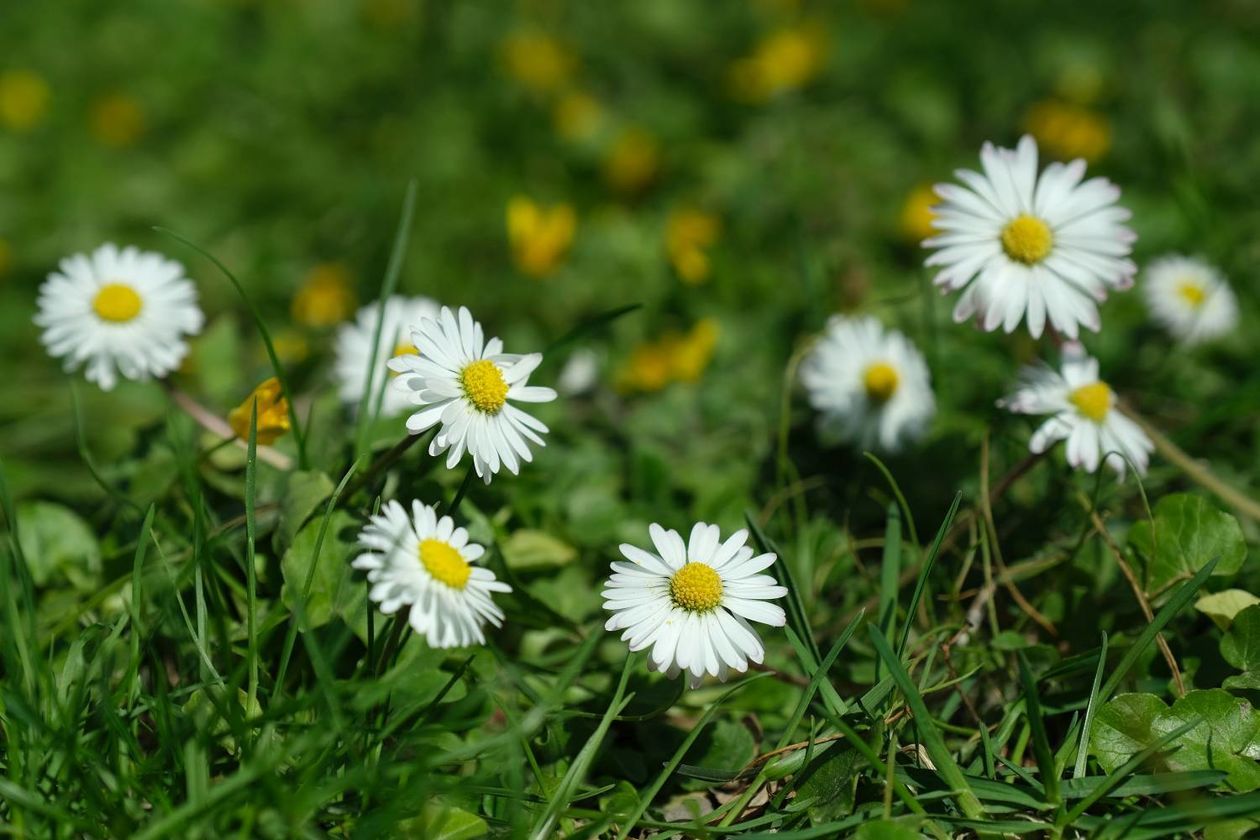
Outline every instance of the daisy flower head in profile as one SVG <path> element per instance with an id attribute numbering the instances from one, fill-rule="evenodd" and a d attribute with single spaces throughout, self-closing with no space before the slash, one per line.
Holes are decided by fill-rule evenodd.
<path id="1" fill-rule="evenodd" d="M 341 325 L 336 334 L 334 371 L 341 399 L 346 405 L 359 406 L 366 389 L 371 388 L 373 403 L 380 393 L 382 415 L 391 416 L 401 413 L 410 403 L 405 393 L 385 386 L 387 379 L 395 375 L 386 367 L 389 358 L 418 352 L 411 341 L 410 327 L 423 319 L 437 317 L 439 310 L 437 303 L 426 297 L 407 297 L 395 295 L 385 299 L 383 309 L 379 302 L 374 302 L 358 310 L 355 321 Z M 382 324 L 377 342 L 375 358 L 375 370 L 371 370 L 373 337 L 377 334 L 378 324 Z"/>
<path id="2" fill-rule="evenodd" d="M 1110 291 L 1130 288 L 1137 268 L 1128 257 L 1136 236 L 1126 225 L 1130 212 L 1116 204 L 1121 191 L 1105 178 L 1084 179 L 1086 163 L 1078 159 L 1066 164 L 1053 162 L 1038 174 L 1038 150 L 1035 141 L 1026 134 L 1012 151 L 986 143 L 981 152 L 982 173 L 959 169 L 956 174 L 963 184 L 939 184 L 935 189 L 942 202 L 933 209 L 933 225 L 941 232 L 923 243 L 934 251 L 925 264 L 940 267 L 934 281 L 945 292 L 962 290 L 952 314 L 958 323 L 974 317 L 986 332 L 1002 327 L 1009 334 L 1024 320 L 1032 337 L 1040 337 L 1047 325 L 1065 337 L 1075 339 L 1082 325 L 1095 332 L 1100 326 L 1098 307 Z"/>
<path id="3" fill-rule="evenodd" d="M 51 355 L 61 359 L 67 372 L 84 368 L 86 378 L 108 392 L 117 384 L 119 376 L 133 380 L 159 379 L 177 368 L 189 350 L 185 338 L 200 331 L 204 320 L 193 283 L 186 278 L 183 265 L 158 254 L 106 243 L 89 255 L 79 254 L 63 259 L 40 288 L 35 324 L 43 328 L 42 341 Z"/>
<path id="4" fill-rule="evenodd" d="M 488 484 L 501 467 L 516 475 L 522 462 L 532 461 L 530 445 L 545 446 L 541 435 L 549 431 L 542 422 L 513 405 L 513 401 L 539 403 L 554 400 L 557 393 L 552 388 L 528 385 L 528 377 L 542 361 L 542 354 L 505 354 L 500 338 L 485 339 L 481 325 L 473 319 L 468 309 L 461 306 L 457 313 L 444 306 L 437 317 L 423 319 L 411 329 L 412 342 L 418 352 L 389 359 L 388 367 L 397 374 L 393 386 L 408 396 L 409 401 L 423 409 L 407 418 L 407 430 L 415 435 L 435 426 L 440 426 L 429 447 L 431 457 L 447 451 L 447 468 L 454 468 L 466 450 L 471 456 L 476 474 Z"/>
<path id="5" fill-rule="evenodd" d="M 1186 344 L 1199 344 L 1221 336 L 1233 330 L 1238 323 L 1239 315 L 1237 299 L 1225 278 L 1218 270 L 1203 260 L 1177 255 L 1168 255 L 1152 262 L 1144 272 L 1143 287 L 1148 307 L 1154 319 L 1180 341 Z"/>
<path id="6" fill-rule="evenodd" d="M 762 663 L 765 649 L 749 620 L 777 627 L 786 624 L 784 609 L 767 601 L 788 594 L 773 577 L 761 573 L 777 559 L 772 553 L 756 555 L 746 543 L 748 532 L 742 529 L 721 542 L 718 526 L 697 522 L 685 544 L 679 532 L 653 524 L 648 528 L 656 553 L 624 543 L 619 549 L 628 562 L 613 561 L 612 573 L 603 592 L 604 607 L 613 613 L 604 626 L 610 631 L 622 630 L 631 652 L 650 648 L 649 669 L 672 677 L 687 671 L 691 688 L 698 687 L 706 674 L 725 681 L 732 672 L 745 673 L 749 662 Z"/>
<path id="7" fill-rule="evenodd" d="M 1104 460 L 1122 479 L 1127 465 L 1131 464 L 1139 475 L 1145 474 L 1153 444 L 1142 428 L 1118 409 L 1114 392 L 1099 376 L 1099 365 L 1077 342 L 1064 344 L 1060 371 L 1041 365 L 1025 368 L 1015 392 L 997 404 L 1014 413 L 1048 416 L 1032 437 L 1029 450 L 1035 454 L 1043 453 L 1060 440 L 1065 440 L 1067 460 L 1071 466 L 1093 474 Z"/>
<path id="8" fill-rule="evenodd" d="M 922 355 L 902 333 L 885 328 L 873 317 L 851 318 L 833 316 L 829 321 L 825 333 L 802 362 L 800 376 L 812 407 L 819 412 L 819 430 L 825 439 L 852 443 L 860 447 L 894 451 L 921 437 L 936 411 L 928 370 Z"/>
<path id="9" fill-rule="evenodd" d="M 496 579 L 494 573 L 476 563 L 484 555 L 484 547 L 470 542 L 466 528 L 456 526 L 451 516 L 438 516 L 434 507 L 414 501 L 410 514 L 398 501 L 388 501 L 361 531 L 357 540 L 363 552 L 352 561 L 353 568 L 366 571 L 370 587 L 369 596 L 387 616 L 407 607 L 407 622 L 436 649 L 486 643 L 482 628 L 487 624 L 500 627 L 505 614 L 492 600 L 492 592 L 510 592 L 512 587 Z"/>

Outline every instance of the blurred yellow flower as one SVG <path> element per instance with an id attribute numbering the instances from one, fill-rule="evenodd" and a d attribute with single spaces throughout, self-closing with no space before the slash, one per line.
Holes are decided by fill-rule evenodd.
<path id="1" fill-rule="evenodd" d="M 577 60 L 571 51 L 552 36 L 536 30 L 522 30 L 511 34 L 504 40 L 502 47 L 502 59 L 507 72 L 524 87 L 536 93 L 544 94 L 557 92 L 567 84 L 577 68 Z"/>
<path id="2" fill-rule="evenodd" d="M 562 96 L 555 104 L 552 115 L 555 131 L 563 139 L 576 142 L 590 139 L 597 133 L 604 116 L 602 106 L 592 95 L 578 91 L 570 91 Z"/>
<path id="3" fill-rule="evenodd" d="M 0 237 L 0 278 L 4 277 L 10 269 L 12 264 L 12 249 L 8 242 L 4 239 Z"/>
<path id="4" fill-rule="evenodd" d="M 291 329 L 282 329 L 275 332 L 272 336 L 272 344 L 277 356 L 281 362 L 296 363 L 303 361 L 309 356 L 310 350 L 309 343 L 306 337 L 298 331 Z"/>
<path id="5" fill-rule="evenodd" d="M 1110 126 L 1103 115 L 1085 107 L 1054 100 L 1046 100 L 1032 105 L 1025 119 L 1025 127 L 1036 139 L 1041 147 L 1054 157 L 1064 160 L 1082 158 L 1089 162 L 1097 161 L 1109 150 L 1111 138 Z"/>
<path id="6" fill-rule="evenodd" d="M 317 264 L 308 273 L 292 302 L 291 311 L 294 321 L 312 327 L 325 327 L 334 325 L 348 318 L 355 308 L 352 274 L 345 265 L 335 262 Z"/>
<path id="7" fill-rule="evenodd" d="M 14 131 L 24 132 L 33 128 L 41 122 L 46 113 L 50 96 L 50 89 L 46 81 L 36 73 L 26 70 L 13 70 L 0 74 L 0 124 Z"/>
<path id="8" fill-rule="evenodd" d="M 749 55 L 734 62 L 729 69 L 729 82 L 733 95 L 740 100 L 757 103 L 768 101 L 784 93 L 799 89 L 816 77 L 824 65 L 827 40 L 824 30 L 816 25 L 798 25 L 780 29 L 766 36 Z"/>
<path id="9" fill-rule="evenodd" d="M 906 198 L 901 211 L 899 223 L 900 230 L 905 239 L 917 245 L 937 232 L 933 224 L 934 215 L 931 208 L 940 201 L 930 184 L 921 184 L 913 189 Z"/>
<path id="10" fill-rule="evenodd" d="M 524 196 L 515 196 L 509 201 L 506 214 L 508 236 L 514 262 L 518 270 L 533 277 L 541 278 L 552 274 L 568 251 L 575 237 L 577 218 L 572 206 L 564 202 L 547 208 Z"/>
<path id="11" fill-rule="evenodd" d="M 708 251 L 717 241 L 721 232 L 721 220 L 714 215 L 697 209 L 683 208 L 672 212 L 667 219 L 665 238 L 667 254 L 676 272 L 683 281 L 692 284 L 702 283 L 709 277 L 711 266 Z"/>
<path id="12" fill-rule="evenodd" d="M 259 445 L 270 445 L 290 430 L 289 405 L 283 394 L 279 381 L 275 376 L 260 383 L 245 400 L 230 412 L 227 419 L 235 434 L 243 440 L 248 440 L 251 415 L 255 402 L 257 405 L 256 440 Z"/>
<path id="13" fill-rule="evenodd" d="M 718 336 L 718 325 L 713 319 L 702 319 L 685 335 L 670 331 L 654 341 L 643 343 L 636 347 L 620 372 L 617 380 L 618 388 L 624 392 L 644 392 L 661 390 L 672 382 L 693 382 L 699 379 L 711 360 Z"/>
<path id="14" fill-rule="evenodd" d="M 95 139 L 107 146 L 121 148 L 132 145 L 142 136 L 146 129 L 146 121 L 144 112 L 139 102 L 126 94 L 114 93 L 98 97 L 91 105 L 89 115 L 90 129 Z"/>
<path id="15" fill-rule="evenodd" d="M 605 180 L 612 189 L 623 194 L 637 193 L 647 187 L 657 176 L 660 165 L 659 145 L 653 136 L 641 128 L 631 127 L 622 132 L 614 142 L 605 159 L 603 169 Z"/>

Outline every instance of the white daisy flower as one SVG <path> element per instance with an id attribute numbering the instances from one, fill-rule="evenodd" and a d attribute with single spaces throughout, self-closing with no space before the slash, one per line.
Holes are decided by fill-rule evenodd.
<path id="1" fill-rule="evenodd" d="M 622 636 L 633 652 L 652 646 L 648 667 L 672 677 L 685 670 L 694 689 L 707 673 L 725 682 L 732 671 L 745 673 L 749 662 L 762 663 L 765 651 L 749 620 L 780 627 L 787 621 L 782 607 L 764 602 L 788 594 L 771 575 L 757 574 L 774 563 L 776 555 L 768 553 L 755 556 L 752 548 L 745 545 L 748 533 L 742 529 L 721 543 L 718 526 L 697 522 L 686 545 L 679 533 L 654 524 L 648 529 L 658 555 L 624 543 L 619 550 L 630 562 L 612 562 L 613 573 L 603 591 L 604 607 L 613 613 L 604 626 L 610 631 L 623 630 Z"/>
<path id="2" fill-rule="evenodd" d="M 108 392 L 121 376 L 135 381 L 162 377 L 177 368 L 189 349 L 185 337 L 199 332 L 204 322 L 193 283 L 185 277 L 184 266 L 159 254 L 141 251 L 130 246 L 120 250 L 110 242 L 97 248 L 90 256 L 79 254 L 64 259 L 40 288 L 36 324 L 44 329 L 42 340 L 51 355 L 62 359 L 67 372 L 84 367 L 86 378 Z"/>
<path id="3" fill-rule="evenodd" d="M 1061 372 L 1044 365 L 1024 368 L 1017 391 L 997 404 L 1015 413 L 1051 416 L 1035 432 L 1030 442 L 1031 453 L 1042 453 L 1059 440 L 1066 440 L 1067 461 L 1074 467 L 1093 474 L 1104 459 L 1122 478 L 1129 461 L 1140 475 L 1145 474 L 1153 444 L 1143 430 L 1132 420 L 1118 410 L 1114 393 L 1106 383 L 1100 380 L 1097 361 L 1087 355 L 1078 343 L 1064 345 Z"/>
<path id="4" fill-rule="evenodd" d="M 800 378 L 808 393 L 811 406 L 819 412 L 820 433 L 829 440 L 850 442 L 860 447 L 896 451 L 906 443 L 921 437 L 934 415 L 935 405 L 928 369 L 921 354 L 903 334 L 894 330 L 885 331 L 882 325 L 873 317 L 853 318 L 834 316 L 829 320 L 825 333 L 801 364 Z"/>
<path id="5" fill-rule="evenodd" d="M 1100 322 L 1097 304 L 1105 299 L 1109 289 L 1122 290 L 1131 287 L 1136 268 L 1128 256 L 1136 236 L 1125 224 L 1131 214 L 1115 204 L 1121 191 L 1104 177 L 1081 182 L 1087 165 L 1079 159 L 1067 164 L 1052 163 L 1038 175 L 1037 143 L 1026 134 L 1015 150 L 999 149 L 986 142 L 980 155 L 984 173 L 958 169 L 956 176 L 967 185 L 941 184 L 934 188 L 944 203 L 933 208 L 933 225 L 944 233 L 925 241 L 924 246 L 939 249 L 926 260 L 928 266 L 942 266 L 934 281 L 944 292 L 963 289 L 952 314 L 958 323 L 974 316 L 987 332 L 1001 326 L 1008 334 L 1025 318 L 1031 336 L 1040 337 L 1047 322 L 1065 337 L 1077 338 L 1079 324 L 1097 332 Z"/>
<path id="6" fill-rule="evenodd" d="M 355 406 L 360 404 L 364 392 L 369 386 L 369 365 L 371 361 L 373 337 L 376 333 L 380 303 L 373 303 L 360 309 L 354 322 L 341 325 L 336 334 L 334 371 L 341 399 L 348 405 Z M 376 362 L 379 372 L 372 376 L 371 386 L 376 393 L 383 385 L 387 376 L 392 376 L 387 367 L 389 358 L 417 352 L 410 339 L 410 327 L 425 318 L 436 318 L 439 312 L 438 304 L 429 298 L 392 296 L 385 300 L 383 322 L 376 353 Z M 399 415 L 410 403 L 405 393 L 386 387 L 381 397 L 381 413 L 386 416 Z"/>
<path id="7" fill-rule="evenodd" d="M 1203 260 L 1170 254 L 1154 261 L 1145 270 L 1143 285 L 1147 303 L 1154 319 L 1185 344 L 1198 344 L 1228 333 L 1237 325 L 1239 315 L 1236 297 L 1222 274 Z"/>
<path id="8" fill-rule="evenodd" d="M 505 614 L 492 600 L 491 592 L 511 592 L 511 586 L 497 580 L 493 572 L 475 563 L 484 555 L 484 547 L 470 542 L 467 530 L 456 526 L 450 516 L 439 517 L 434 507 L 414 501 L 411 516 L 398 501 L 389 501 L 360 533 L 358 543 L 366 551 L 351 561 L 354 568 L 367 571 L 367 579 L 372 585 L 368 596 L 380 605 L 381 612 L 390 616 L 406 605 L 410 625 L 436 649 L 486 643 L 482 629 L 487 623 L 499 628 Z"/>
<path id="9" fill-rule="evenodd" d="M 420 355 L 404 355 L 389 360 L 388 367 L 399 374 L 392 386 L 407 394 L 411 403 L 425 408 L 407 419 L 407 429 L 415 435 L 441 423 L 428 449 L 432 457 L 448 450 L 447 467 L 454 468 L 466 450 L 471 455 L 476 473 L 487 483 L 503 466 L 516 475 L 521 463 L 532 459 L 529 443 L 545 446 L 540 435 L 549 431 L 543 423 L 512 405 L 510 401 L 538 403 L 554 400 L 557 393 L 551 388 L 527 385 L 528 376 L 542 361 L 542 354 L 503 354 L 503 344 L 497 336 L 485 341 L 481 325 L 474 321 L 468 309 L 461 306 L 457 316 L 447 307 L 442 307 L 439 317 L 423 319 L 411 329 L 412 342 Z"/>

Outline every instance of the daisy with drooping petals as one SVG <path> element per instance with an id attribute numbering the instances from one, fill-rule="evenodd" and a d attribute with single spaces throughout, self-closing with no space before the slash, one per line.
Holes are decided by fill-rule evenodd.
<path id="1" fill-rule="evenodd" d="M 354 568 L 366 571 L 371 586 L 369 596 L 387 616 L 408 606 L 407 619 L 416 632 L 424 636 L 431 647 L 444 648 L 486 643 L 482 628 L 486 624 L 500 626 L 505 614 L 492 600 L 491 592 L 511 592 L 511 586 L 496 580 L 494 572 L 475 564 L 484 553 L 484 547 L 470 542 L 467 530 L 456 526 L 451 516 L 438 516 L 434 507 L 413 502 L 411 516 L 399 502 L 390 500 L 359 534 L 358 543 L 365 550 L 351 562 Z"/>
<path id="2" fill-rule="evenodd" d="M 1104 177 L 1082 181 L 1086 167 L 1084 160 L 1050 164 L 1038 175 L 1038 151 L 1034 139 L 1024 135 L 1015 150 L 1000 149 L 987 142 L 980 153 L 984 174 L 962 169 L 955 174 L 966 185 L 940 184 L 935 189 L 943 202 L 933 209 L 935 227 L 942 232 L 923 244 L 936 250 L 927 260 L 926 265 L 942 267 L 934 281 L 944 292 L 963 290 L 952 313 L 958 323 L 974 316 L 986 332 L 1002 327 L 1008 334 L 1024 319 L 1033 338 L 1040 337 L 1046 324 L 1067 338 L 1077 338 L 1080 324 L 1096 332 L 1101 324 L 1097 306 L 1110 291 L 1130 288 L 1137 267 L 1128 258 L 1135 235 L 1125 224 L 1131 214 L 1115 204 L 1121 191 Z"/>
<path id="3" fill-rule="evenodd" d="M 997 404 L 1015 413 L 1051 416 L 1035 432 L 1030 442 L 1030 452 L 1042 453 L 1059 440 L 1066 440 L 1067 461 L 1074 467 L 1093 474 L 1104 459 L 1122 478 L 1129 462 L 1140 475 L 1145 474 L 1153 444 L 1144 431 L 1131 419 L 1118 410 L 1114 393 L 1106 383 L 1100 380 L 1097 361 L 1087 355 L 1078 343 L 1064 345 L 1061 372 L 1042 365 L 1024 369 L 1017 391 Z"/>
<path id="4" fill-rule="evenodd" d="M 193 283 L 187 279 L 182 265 L 159 254 L 141 251 L 131 246 L 121 249 L 108 242 L 89 255 L 75 255 L 65 259 L 41 286 L 35 323 L 44 329 L 42 340 L 51 355 L 62 359 L 67 372 L 84 367 L 86 378 L 108 392 L 115 386 L 119 376 L 134 380 L 159 379 L 178 367 L 188 350 L 185 338 L 200 331 L 204 320 Z"/>
<path id="5" fill-rule="evenodd" d="M 1238 305 L 1234 293 L 1221 273 L 1203 260 L 1176 255 L 1169 255 L 1153 261 L 1144 272 L 1143 285 L 1147 303 L 1154 319 L 1179 340 L 1187 344 L 1198 344 L 1230 332 L 1238 322 Z"/>
<path id="6" fill-rule="evenodd" d="M 544 424 L 510 403 L 514 401 L 542 403 L 556 399 L 556 392 L 551 388 L 527 385 L 529 376 L 542 360 L 542 354 L 503 354 L 503 343 L 496 337 L 485 340 L 481 326 L 464 306 L 456 313 L 444 306 L 437 318 L 425 318 L 411 329 L 412 342 L 419 354 L 391 358 L 387 366 L 398 374 L 393 386 L 408 395 L 410 402 L 424 408 L 407 419 L 407 429 L 414 435 L 441 424 L 428 449 L 432 457 L 448 451 L 447 468 L 453 468 L 466 450 L 471 455 L 477 475 L 488 484 L 502 466 L 516 475 L 522 462 L 533 460 L 529 444 L 546 445 L 540 435 L 549 431 Z"/>
<path id="7" fill-rule="evenodd" d="M 745 545 L 748 531 L 740 530 L 721 543 L 718 526 L 697 522 L 686 545 L 678 532 L 653 524 L 649 529 L 657 554 L 624 543 L 619 550 L 630 563 L 612 562 L 612 575 L 602 593 L 611 616 L 605 626 L 608 631 L 619 630 L 633 652 L 650 647 L 649 668 L 672 677 L 687 671 L 692 689 L 699 685 L 706 673 L 724 682 L 732 671 L 744 673 L 749 662 L 762 663 L 765 649 L 749 620 L 780 627 L 787 621 L 782 607 L 765 602 L 788 594 L 770 575 L 758 574 L 775 562 L 775 554 L 754 555 L 753 549 Z"/>
<path id="8" fill-rule="evenodd" d="M 405 394 L 392 388 L 381 390 L 391 373 L 386 365 L 390 358 L 417 352 L 410 339 L 410 328 L 425 318 L 436 318 L 440 309 L 435 301 L 424 297 L 391 296 L 384 301 L 383 320 L 377 316 L 382 312 L 378 301 L 359 309 L 355 322 L 339 326 L 336 337 L 336 359 L 334 369 L 342 402 L 357 407 L 369 386 L 372 391 L 371 402 L 380 394 L 382 415 L 389 416 L 400 414 L 410 403 Z M 372 357 L 372 343 L 378 323 L 382 323 L 375 356 L 376 371 L 368 370 Z"/>
<path id="9" fill-rule="evenodd" d="M 800 376 L 813 408 L 820 412 L 819 425 L 821 434 L 830 440 L 850 442 L 860 447 L 896 451 L 905 444 L 921 437 L 934 415 L 935 407 L 929 372 L 921 354 L 903 334 L 894 330 L 886 331 L 876 319 L 833 316 L 829 321 L 824 335 L 802 363 Z"/>

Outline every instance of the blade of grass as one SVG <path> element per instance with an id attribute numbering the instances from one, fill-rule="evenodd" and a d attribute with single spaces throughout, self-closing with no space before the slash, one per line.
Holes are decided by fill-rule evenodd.
<path id="1" fill-rule="evenodd" d="M 889 485 L 905 518 L 911 541 L 917 551 L 921 546 L 912 513 L 901 489 L 890 471 L 880 458 L 870 452 L 862 452 L 864 457 L 876 466 Z"/>
<path id="2" fill-rule="evenodd" d="M 896 504 L 889 504 L 887 511 L 884 545 L 881 567 L 881 585 L 879 595 L 878 623 L 885 636 L 892 639 L 895 635 L 895 626 L 901 564 L 901 545 L 902 529 L 899 509 Z M 880 675 L 880 664 L 877 660 L 875 673 L 877 682 Z"/>
<path id="3" fill-rule="evenodd" d="M 906 620 L 903 626 L 897 648 L 898 656 L 903 658 L 907 644 L 912 620 L 925 591 L 929 575 L 939 554 L 941 546 L 956 517 L 962 498 L 961 493 L 956 493 L 949 509 L 923 561 L 909 605 L 906 612 Z"/>
<path id="4" fill-rule="evenodd" d="M 1098 706 L 1100 685 L 1106 665 L 1109 636 L 1104 630 L 1102 634 L 1098 665 L 1094 676 L 1089 699 L 1083 721 L 1074 771 L 1073 778 L 1080 779 L 1084 777 L 1087 769 L 1088 747 L 1094 714 Z"/>
<path id="5" fill-rule="evenodd" d="M 544 357 L 551 357 L 560 358 L 563 350 L 584 336 L 598 331 L 623 316 L 642 308 L 643 303 L 633 303 L 614 308 L 597 314 L 581 322 L 568 332 L 550 343 L 543 351 Z"/>
<path id="6" fill-rule="evenodd" d="M 922 697 L 901 662 L 877 627 L 868 624 L 869 635 L 878 654 L 885 662 L 911 710 L 915 723 L 919 729 L 922 742 L 938 772 L 949 785 L 960 808 L 966 816 L 972 819 L 982 819 L 986 817 L 985 809 L 970 787 L 965 777 L 948 748 Z"/>
<path id="7" fill-rule="evenodd" d="M 299 465 L 301 469 L 307 469 L 306 437 L 296 412 L 294 395 L 275 349 L 273 341 L 259 310 L 246 293 L 239 281 L 223 263 L 199 245 L 167 228 L 157 226 L 155 230 L 172 238 L 199 253 L 211 262 L 232 284 L 248 310 L 262 338 L 273 371 L 280 384 L 288 409 L 291 429 L 298 452 Z"/>
<path id="8" fill-rule="evenodd" d="M 1034 757 L 1037 764 L 1041 783 L 1044 789 L 1046 801 L 1051 804 L 1058 804 L 1060 800 L 1058 775 L 1056 771 L 1054 757 L 1048 739 L 1037 686 L 1023 651 L 1017 651 L 1018 668 L 1033 745 Z"/>
<path id="9" fill-rule="evenodd" d="M 761 551 L 776 554 L 776 559 L 774 567 L 779 573 L 779 579 L 788 588 L 787 601 L 787 611 L 789 624 L 805 644 L 815 663 L 821 659 L 820 650 L 809 623 L 800 595 L 801 590 L 796 583 L 793 573 L 783 554 L 773 542 L 763 533 L 751 511 L 747 511 L 744 516 L 750 532 Z"/>
<path id="10" fill-rule="evenodd" d="M 245 487 L 246 543 L 246 569 L 247 607 L 246 625 L 247 631 L 247 701 L 246 709 L 251 711 L 257 707 L 258 685 L 258 639 L 256 621 L 257 604 L 256 557 L 256 503 L 257 481 L 257 400 L 252 400 L 247 447 Z"/>
<path id="11" fill-rule="evenodd" d="M 413 178 L 406 188 L 400 219 L 376 304 L 377 317 L 370 348 L 365 383 L 357 408 L 354 440 L 356 461 L 360 460 L 365 452 L 367 431 L 379 415 L 385 389 L 388 385 L 388 377 L 382 369 L 381 378 L 383 387 L 375 387 L 381 336 L 384 328 L 386 301 L 394 293 L 406 254 L 413 220 L 417 182 Z"/>
<path id="12" fill-rule="evenodd" d="M 536 822 L 529 836 L 535 840 L 545 840 L 553 836 L 557 823 L 585 778 L 593 761 L 609 730 L 614 719 L 634 697 L 633 693 L 626 695 L 626 689 L 632 665 L 637 658 L 632 654 L 627 654 L 619 682 L 605 714 L 597 727 L 574 759 L 551 798 L 547 807 Z"/>

